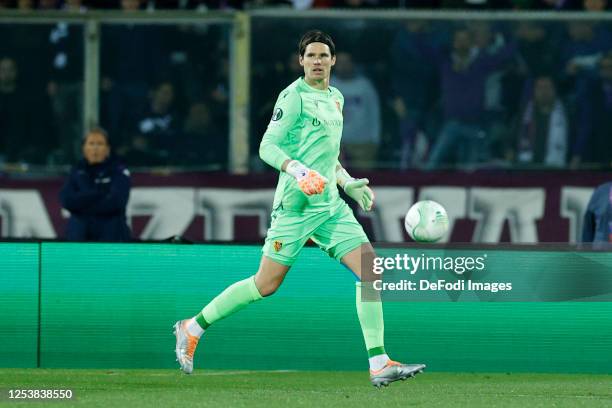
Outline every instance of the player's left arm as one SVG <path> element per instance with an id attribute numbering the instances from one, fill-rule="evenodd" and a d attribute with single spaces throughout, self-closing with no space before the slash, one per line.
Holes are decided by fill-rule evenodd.
<path id="1" fill-rule="evenodd" d="M 336 174 L 337 184 L 344 190 L 347 195 L 357 202 L 364 211 L 370 211 L 373 206 L 375 197 L 372 190 L 368 185 L 370 181 L 366 178 L 357 179 L 351 176 L 338 160 L 336 167 Z"/>

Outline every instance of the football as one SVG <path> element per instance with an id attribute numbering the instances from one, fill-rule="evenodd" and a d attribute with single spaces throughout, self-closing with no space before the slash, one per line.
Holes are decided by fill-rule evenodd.
<path id="1" fill-rule="evenodd" d="M 416 202 L 409 210 L 406 215 L 404 224 L 407 232 L 414 241 L 421 242 L 436 242 L 442 238 L 448 229 L 448 218 L 447 213 L 443 206 L 434 201 L 428 200 Z"/>

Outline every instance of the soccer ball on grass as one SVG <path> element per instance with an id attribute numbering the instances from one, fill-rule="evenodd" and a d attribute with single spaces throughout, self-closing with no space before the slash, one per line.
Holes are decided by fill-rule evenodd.
<path id="1" fill-rule="evenodd" d="M 404 223 L 406 230 L 412 239 L 418 242 L 435 242 L 441 239 L 448 230 L 448 217 L 445 209 L 437 202 L 429 200 L 417 201 L 409 210 L 406 215 Z"/>

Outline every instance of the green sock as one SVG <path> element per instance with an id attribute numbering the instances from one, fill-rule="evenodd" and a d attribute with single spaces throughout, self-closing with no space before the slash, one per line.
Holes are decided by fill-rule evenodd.
<path id="1" fill-rule="evenodd" d="M 204 318 L 201 311 L 195 317 L 196 322 L 199 324 L 202 329 L 205 329 L 209 327 L 210 325 Z"/>
<path id="2" fill-rule="evenodd" d="M 362 301 L 362 282 L 356 282 L 356 306 L 357 312 L 369 357 L 381 354 L 385 354 L 384 345 L 384 326 L 382 302 L 370 301 Z"/>
<path id="3" fill-rule="evenodd" d="M 206 328 L 215 322 L 224 318 L 240 310 L 253 302 L 263 298 L 256 286 L 254 276 L 235 283 L 227 288 L 204 307 L 200 314 L 196 315 L 196 320 L 202 328 Z"/>

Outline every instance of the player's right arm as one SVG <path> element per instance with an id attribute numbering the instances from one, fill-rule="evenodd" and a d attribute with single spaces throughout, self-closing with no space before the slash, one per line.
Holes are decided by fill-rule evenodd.
<path id="1" fill-rule="evenodd" d="M 279 96 L 274 107 L 272 117 L 260 144 L 259 150 L 259 154 L 262 160 L 279 171 L 283 171 L 283 164 L 291 159 L 289 156 L 281 147 L 287 144 L 290 132 L 295 130 L 299 127 L 299 123 L 302 107 L 301 97 L 296 90 L 284 90 Z"/>
<path id="2" fill-rule="evenodd" d="M 307 195 L 318 194 L 322 193 L 328 180 L 316 171 L 309 168 L 297 160 L 292 159 L 282 147 L 288 145 L 291 132 L 297 131 L 301 126 L 300 121 L 302 110 L 302 104 L 301 97 L 295 89 L 289 89 L 282 92 L 276 102 L 271 120 L 260 144 L 259 155 L 263 161 L 280 171 L 284 171 L 295 178 L 301 190 Z"/>

